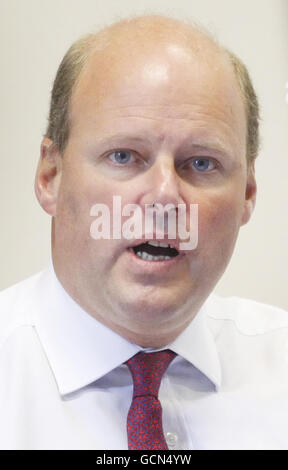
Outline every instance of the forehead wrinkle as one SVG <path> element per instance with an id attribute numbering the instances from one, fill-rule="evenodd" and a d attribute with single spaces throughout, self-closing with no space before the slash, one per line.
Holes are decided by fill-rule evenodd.
<path id="1" fill-rule="evenodd" d="M 147 98 L 145 103 L 138 103 L 140 102 L 129 104 L 128 102 L 122 104 L 118 102 L 116 107 L 108 102 L 99 104 L 99 109 L 110 112 L 111 111 L 115 116 L 128 117 L 141 117 L 151 119 L 157 118 L 158 119 L 184 119 L 191 120 L 201 116 L 220 120 L 222 115 L 224 121 L 228 119 L 230 124 L 232 118 L 236 117 L 234 108 L 227 102 L 227 106 L 223 107 L 223 101 L 227 101 L 228 96 L 219 102 L 213 98 L 214 105 L 213 108 L 213 114 L 210 110 L 208 113 L 205 109 L 206 103 L 211 104 L 212 97 L 203 96 L 199 94 L 195 98 L 194 102 L 157 103 L 153 104 L 147 104 L 147 101 L 151 95 L 144 95 L 143 98 Z M 125 113 L 125 110 L 135 109 L 135 113 Z M 161 115 L 157 116 L 158 111 L 165 112 L 164 116 Z M 229 110 L 229 116 L 227 116 L 227 110 Z"/>
<path id="2" fill-rule="evenodd" d="M 159 128 L 154 131 L 164 133 L 170 131 L 162 127 L 165 126 L 165 122 L 182 121 L 187 124 L 187 132 L 194 133 L 205 130 L 207 134 L 213 132 L 215 135 L 224 132 L 226 137 L 228 136 L 226 135 L 233 136 L 233 141 L 236 133 L 235 128 L 231 125 L 231 121 L 224 117 L 224 120 L 221 116 L 217 116 L 207 113 L 203 112 L 199 115 L 189 116 L 163 116 L 131 114 L 131 113 L 123 115 L 120 114 L 111 120 L 115 120 L 119 117 L 124 119 L 131 119 L 139 121 L 143 120 L 148 122 L 162 123 L 161 130 Z M 152 131 L 147 128 L 147 133 Z M 139 132 L 143 132 L 143 130 L 139 130 Z M 217 122 L 217 128 L 215 127 Z"/>
<path id="3" fill-rule="evenodd" d="M 188 113 L 184 116 L 180 116 L 175 113 L 170 115 L 161 116 L 157 116 L 150 114 L 148 109 L 148 114 L 143 114 L 143 111 L 147 109 L 140 108 L 142 112 L 137 114 L 127 113 L 118 113 L 119 110 L 124 109 L 134 108 L 134 106 L 117 106 L 117 109 L 115 113 L 115 118 L 118 117 L 127 118 L 140 119 L 155 120 L 159 121 L 170 120 L 178 120 L 191 121 L 201 120 L 201 118 L 207 118 L 214 121 L 216 120 L 223 123 L 230 123 L 231 121 L 227 119 L 225 112 L 219 113 L 223 117 L 218 116 L 214 113 L 208 113 L 203 111 L 196 113 L 192 114 L 190 109 L 190 116 Z M 113 118 L 111 115 L 110 119 Z"/>

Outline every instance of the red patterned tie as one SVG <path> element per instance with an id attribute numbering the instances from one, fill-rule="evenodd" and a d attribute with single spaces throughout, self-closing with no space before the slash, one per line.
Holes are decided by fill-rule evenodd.
<path id="1" fill-rule="evenodd" d="M 128 360 L 126 363 L 132 375 L 134 386 L 132 403 L 129 410 L 127 420 L 128 446 L 129 450 L 141 450 L 168 449 L 164 436 L 162 426 L 162 410 L 160 402 L 158 398 L 158 393 L 162 377 L 169 365 L 176 355 L 173 351 L 168 349 L 150 353 L 140 352 Z"/>

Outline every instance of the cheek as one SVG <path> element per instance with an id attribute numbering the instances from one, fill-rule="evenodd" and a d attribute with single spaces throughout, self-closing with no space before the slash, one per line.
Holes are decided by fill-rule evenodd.
<path id="1" fill-rule="evenodd" d="M 199 216 L 198 220 L 199 238 L 199 247 L 203 246 L 206 247 L 210 245 L 217 248 L 220 250 L 225 247 L 234 246 L 241 223 L 242 211 L 242 205 L 239 198 L 236 199 L 232 197 L 217 197 L 217 196 L 208 202 L 206 201 L 199 205 Z"/>
<path id="2" fill-rule="evenodd" d="M 110 214 L 113 214 L 113 197 L 114 191 L 117 193 L 116 189 L 109 186 L 103 185 L 103 181 L 98 181 L 94 177 L 92 181 L 87 179 L 83 185 L 79 179 L 77 186 L 69 180 L 64 181 L 59 194 L 56 219 L 55 223 L 57 241 L 66 249 L 70 249 L 74 254 L 78 253 L 78 257 L 82 259 L 87 266 L 91 263 L 93 264 L 106 263 L 113 259 L 113 253 L 119 244 L 119 240 L 107 239 L 96 239 L 91 236 L 91 231 L 92 223 L 102 215 L 91 215 L 91 210 L 95 204 L 103 204 L 108 209 Z M 111 218 L 109 218 L 111 226 Z"/>
<path id="3" fill-rule="evenodd" d="M 72 164 L 66 167 L 66 171 L 64 171 L 59 191 L 57 203 L 57 213 L 59 217 L 65 217 L 73 222 L 80 221 L 89 221 L 91 217 L 90 212 L 93 205 L 97 203 L 104 203 L 109 205 L 109 198 L 107 194 L 107 185 L 99 178 L 83 165 L 74 166 Z"/>
<path id="4" fill-rule="evenodd" d="M 58 195 L 55 222 L 56 237 L 57 243 L 75 252 L 82 249 L 89 239 L 91 219 L 90 213 L 91 207 L 93 204 L 93 198 L 91 198 L 89 189 L 81 180 L 81 174 L 78 179 L 74 172 L 66 172 L 65 176 L 62 180 Z"/>

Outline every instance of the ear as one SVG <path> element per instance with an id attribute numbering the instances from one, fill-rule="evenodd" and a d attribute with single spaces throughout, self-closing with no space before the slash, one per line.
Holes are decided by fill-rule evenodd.
<path id="1" fill-rule="evenodd" d="M 59 151 L 51 139 L 44 137 L 41 144 L 40 157 L 35 178 L 35 192 L 38 200 L 41 206 L 46 212 L 52 216 L 55 216 L 56 210 L 58 191 L 61 179 L 62 165 L 62 157 Z"/>
<path id="2" fill-rule="evenodd" d="M 248 170 L 246 190 L 245 194 L 245 198 L 242 217 L 241 224 L 242 225 L 246 224 L 250 219 L 254 209 L 256 201 L 257 187 L 255 176 L 255 161 L 253 161 L 250 165 Z"/>

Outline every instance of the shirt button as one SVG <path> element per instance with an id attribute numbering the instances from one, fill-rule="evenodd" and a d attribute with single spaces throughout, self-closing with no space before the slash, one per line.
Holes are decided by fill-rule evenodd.
<path id="1" fill-rule="evenodd" d="M 175 448 L 178 443 L 178 437 L 176 433 L 168 432 L 166 434 L 166 441 L 169 448 Z"/>

